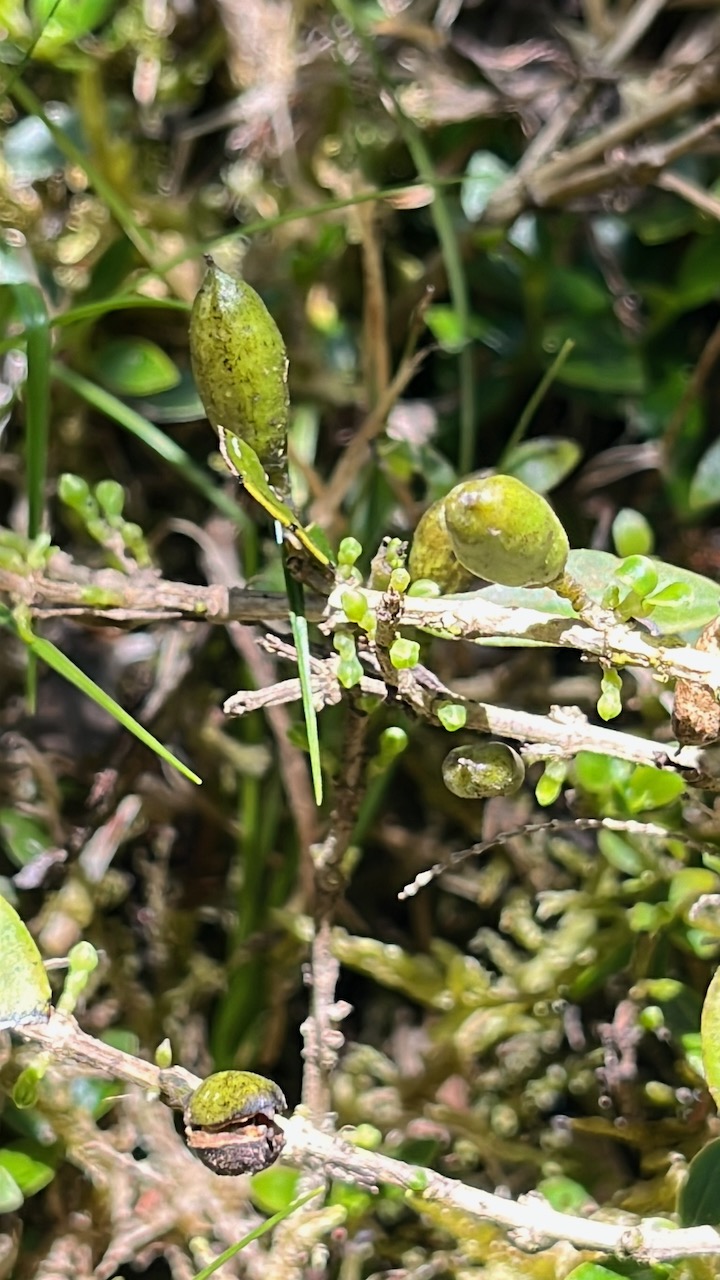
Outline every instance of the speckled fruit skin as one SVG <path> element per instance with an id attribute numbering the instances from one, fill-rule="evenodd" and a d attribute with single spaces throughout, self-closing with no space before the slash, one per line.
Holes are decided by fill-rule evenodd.
<path id="1" fill-rule="evenodd" d="M 445 498 L 432 504 L 421 517 L 414 534 L 408 561 L 408 568 L 412 580 L 429 579 L 437 583 L 444 595 L 468 590 L 477 579 L 457 560 L 445 521 Z"/>
<path id="2" fill-rule="evenodd" d="M 288 363 L 284 341 L 276 324 L 261 298 L 251 286 L 223 271 L 209 259 L 207 274 L 193 304 L 190 323 L 190 350 L 193 375 L 208 418 L 216 430 L 222 426 L 242 438 L 256 452 L 272 483 L 283 493 L 287 487 L 287 432 L 289 413 L 287 378 Z"/>
<path id="3" fill-rule="evenodd" d="M 214 1172 L 225 1177 L 257 1172 L 273 1163 L 279 1156 L 285 1144 L 284 1133 L 275 1122 L 275 1115 L 288 1109 L 282 1090 L 270 1080 L 254 1073 L 234 1071 L 222 1071 L 208 1077 L 189 1098 L 184 1110 L 185 1130 L 188 1147 Z"/>
<path id="4" fill-rule="evenodd" d="M 488 581 L 511 587 L 545 585 L 558 578 L 563 572 L 569 551 L 568 539 L 560 522 L 545 498 L 511 476 L 496 475 L 481 479 L 469 479 L 456 486 L 445 498 L 445 520 L 452 547 L 457 558 L 468 571 Z"/>
<path id="5" fill-rule="evenodd" d="M 444 784 L 454 795 L 466 799 L 485 799 L 501 795 L 513 795 L 524 782 L 525 769 L 522 759 L 514 749 L 504 743 L 488 742 L 460 746 L 453 749 L 444 760 L 442 770 Z"/>

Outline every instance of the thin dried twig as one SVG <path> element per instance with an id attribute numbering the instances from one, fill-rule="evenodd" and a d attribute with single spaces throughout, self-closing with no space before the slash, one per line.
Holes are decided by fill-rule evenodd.
<path id="1" fill-rule="evenodd" d="M 422 1213 L 423 1201 L 432 1202 L 508 1229 L 511 1241 L 523 1249 L 547 1248 L 555 1241 L 567 1241 L 575 1246 L 650 1264 L 684 1258 L 720 1255 L 720 1232 L 709 1226 L 683 1229 L 659 1225 L 656 1217 L 631 1224 L 610 1222 L 588 1215 L 581 1217 L 555 1211 L 541 1195 L 532 1192 L 516 1201 L 470 1186 L 430 1170 L 421 1169 L 379 1153 L 367 1151 L 338 1136 L 321 1131 L 301 1115 L 279 1120 L 287 1138 L 284 1159 L 297 1166 L 354 1182 L 373 1191 L 383 1184 L 396 1186 L 411 1194 L 414 1206 Z M 17 1036 L 49 1052 L 55 1060 L 74 1063 L 94 1073 L 121 1079 L 153 1092 L 169 1106 L 182 1107 L 188 1095 L 201 1081 L 178 1066 L 165 1071 L 83 1033 L 73 1018 L 53 1013 L 49 1020 L 17 1027 Z"/>
<path id="2" fill-rule="evenodd" d="M 362 785 L 365 769 L 365 746 L 368 717 L 349 703 L 342 754 L 342 771 L 337 782 L 335 798 L 326 839 L 312 850 L 315 873 L 315 932 L 311 952 L 310 977 L 311 987 L 310 1016 L 303 1025 L 304 1049 L 303 1101 L 317 1123 L 327 1123 L 331 1111 L 330 1080 L 344 1041 L 339 1024 L 350 1009 L 345 1003 L 336 1001 L 336 988 L 339 975 L 339 964 L 332 949 L 332 922 L 345 887 L 342 861 L 348 849 L 362 798 Z"/>
<path id="3" fill-rule="evenodd" d="M 596 830 L 605 829 L 640 836 L 665 840 L 677 840 L 690 847 L 717 855 L 717 846 L 696 839 L 681 832 L 674 832 L 657 824 L 626 819 L 571 817 L 553 819 L 543 822 L 525 824 L 513 829 L 499 832 L 491 839 L 479 842 L 470 847 L 452 852 L 445 861 L 437 863 L 419 874 L 399 892 L 398 898 L 402 900 L 412 897 L 438 877 L 470 858 L 479 856 L 497 846 L 519 837 L 565 830 Z"/>

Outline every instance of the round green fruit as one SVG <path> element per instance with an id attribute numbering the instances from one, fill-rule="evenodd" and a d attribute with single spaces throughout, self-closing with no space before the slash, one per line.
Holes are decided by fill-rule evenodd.
<path id="1" fill-rule="evenodd" d="M 446 496 L 444 517 L 452 548 L 460 564 L 477 577 L 510 587 L 547 585 L 563 574 L 569 551 L 568 539 L 563 527 L 545 498 L 510 475 L 494 475 L 483 479 L 468 479 L 457 486 Z"/>
<path id="2" fill-rule="evenodd" d="M 443 780 L 448 789 L 456 796 L 466 799 L 485 799 L 497 796 L 514 794 L 524 782 L 525 769 L 522 759 L 513 748 L 499 741 L 464 745 L 453 749 L 444 760 L 442 768 Z"/>
<path id="3" fill-rule="evenodd" d="M 273 1163 L 282 1151 L 285 1141 L 284 1133 L 275 1120 L 276 1114 L 286 1111 L 287 1105 L 283 1092 L 270 1080 L 255 1073 L 227 1070 L 208 1076 L 189 1098 L 184 1109 L 185 1133 L 188 1146 L 213 1172 L 223 1175 L 234 1175 L 257 1172 Z"/>
<path id="4" fill-rule="evenodd" d="M 450 594 L 467 590 L 475 582 L 474 575 L 461 564 L 455 554 L 445 519 L 445 497 L 432 504 L 423 515 L 415 531 L 408 561 L 408 568 L 412 580 L 430 580 L 438 584 L 443 594 Z"/>

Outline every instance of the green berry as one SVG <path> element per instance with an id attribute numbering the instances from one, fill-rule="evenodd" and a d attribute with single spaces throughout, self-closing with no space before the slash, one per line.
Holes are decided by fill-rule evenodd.
<path id="1" fill-rule="evenodd" d="M 546 499 L 512 476 L 496 475 L 481 479 L 466 480 L 454 488 L 445 499 L 445 522 L 455 555 L 466 570 L 483 579 L 511 587 L 544 585 L 552 582 L 563 573 L 569 551 L 568 536 Z"/>
<path id="2" fill-rule="evenodd" d="M 419 663 L 420 649 L 419 643 L 404 638 L 398 637 L 392 644 L 389 651 L 390 662 L 396 670 L 409 669 L 414 667 Z"/>
<path id="3" fill-rule="evenodd" d="M 408 568 L 414 584 L 419 580 L 430 580 L 438 585 L 441 594 L 450 594 L 467 590 L 475 581 L 474 575 L 460 563 L 453 549 L 445 518 L 445 498 L 432 504 L 423 515 L 415 531 L 408 561 Z"/>
<path id="4" fill-rule="evenodd" d="M 525 769 L 522 759 L 514 749 L 501 742 L 489 742 L 460 746 L 452 750 L 444 760 L 442 770 L 444 783 L 453 794 L 462 798 L 473 799 L 483 799 L 501 795 L 513 795 L 524 782 Z"/>

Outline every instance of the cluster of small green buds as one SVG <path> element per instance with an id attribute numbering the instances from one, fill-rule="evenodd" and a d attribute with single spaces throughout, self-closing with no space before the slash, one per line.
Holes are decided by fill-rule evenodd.
<path id="1" fill-rule="evenodd" d="M 455 732 L 465 727 L 467 720 L 467 709 L 463 704 L 443 703 L 437 708 L 437 717 L 443 727 L 449 732 Z"/>
<path id="2" fill-rule="evenodd" d="M 670 583 L 658 590 L 658 571 L 654 562 L 645 555 L 631 555 L 621 562 L 616 570 L 612 581 L 603 595 L 602 603 L 605 608 L 613 610 L 620 621 L 624 622 L 631 618 L 651 618 L 654 608 L 658 605 L 668 608 L 680 609 L 688 603 L 691 590 L 681 582 Z"/>
<path id="3" fill-rule="evenodd" d="M 620 674 L 613 668 L 603 670 L 601 681 L 601 692 L 597 705 L 598 716 L 605 721 L 616 718 L 622 712 L 622 680 Z"/>
<path id="4" fill-rule="evenodd" d="M 165 1037 L 156 1048 L 154 1056 L 155 1065 L 162 1070 L 168 1070 L 172 1065 L 172 1047 L 169 1038 Z"/>
<path id="5" fill-rule="evenodd" d="M 57 1011 L 68 1015 L 73 1013 L 82 994 L 87 986 L 90 976 L 97 967 L 99 959 L 96 949 L 89 942 L 81 941 L 71 948 L 67 958 L 68 968 L 63 989 L 57 1004 Z"/>
<path id="6" fill-rule="evenodd" d="M 337 576 L 340 581 L 353 585 L 358 585 L 362 583 L 362 575 L 356 564 L 362 553 L 362 546 L 356 538 L 350 536 L 342 539 L 339 546 L 337 556 Z"/>
<path id="7" fill-rule="evenodd" d="M 370 762 L 368 768 L 368 776 L 377 776 L 386 772 L 406 749 L 409 741 L 406 731 L 398 726 L 390 726 L 381 733 L 378 743 L 378 749 L 376 754 Z"/>
<path id="8" fill-rule="evenodd" d="M 343 591 L 341 599 L 342 607 L 348 622 L 358 626 L 372 637 L 375 633 L 377 625 L 376 615 L 368 607 L 367 600 L 363 592 L 357 589 Z"/>
<path id="9" fill-rule="evenodd" d="M 129 554 L 140 567 L 147 567 L 152 563 L 142 529 L 136 523 L 125 520 L 122 514 L 125 498 L 124 490 L 119 483 L 111 479 L 100 481 L 93 490 L 82 477 L 65 472 L 59 479 L 58 492 L 61 501 L 78 515 L 88 534 L 113 554 L 117 554 L 117 541 L 119 537 L 123 551 Z"/>
<path id="10" fill-rule="evenodd" d="M 348 632 L 336 631 L 333 637 L 333 645 L 340 658 L 337 670 L 337 677 L 341 685 L 346 689 L 350 689 L 358 685 L 363 675 L 363 669 L 357 655 L 355 637 Z"/>
<path id="11" fill-rule="evenodd" d="M 398 636 L 391 645 L 389 651 L 390 662 L 394 669 L 398 670 L 411 669 L 418 665 L 420 654 L 420 643 Z"/>
<path id="12" fill-rule="evenodd" d="M 431 598 L 439 598 L 442 594 L 442 590 L 438 583 L 428 578 L 422 578 L 411 583 L 407 590 L 407 595 L 412 597 Z"/>
<path id="13" fill-rule="evenodd" d="M 39 1086 L 49 1067 L 52 1060 L 49 1052 L 44 1052 L 37 1055 L 32 1062 L 21 1072 L 12 1090 L 12 1101 L 18 1109 L 27 1109 L 36 1105 L 38 1100 Z"/>
<path id="14" fill-rule="evenodd" d="M 542 807 L 549 807 L 558 799 L 567 777 L 568 765 L 566 760 L 559 758 L 554 758 L 547 761 L 543 772 L 538 781 L 535 791 L 536 802 Z"/>

